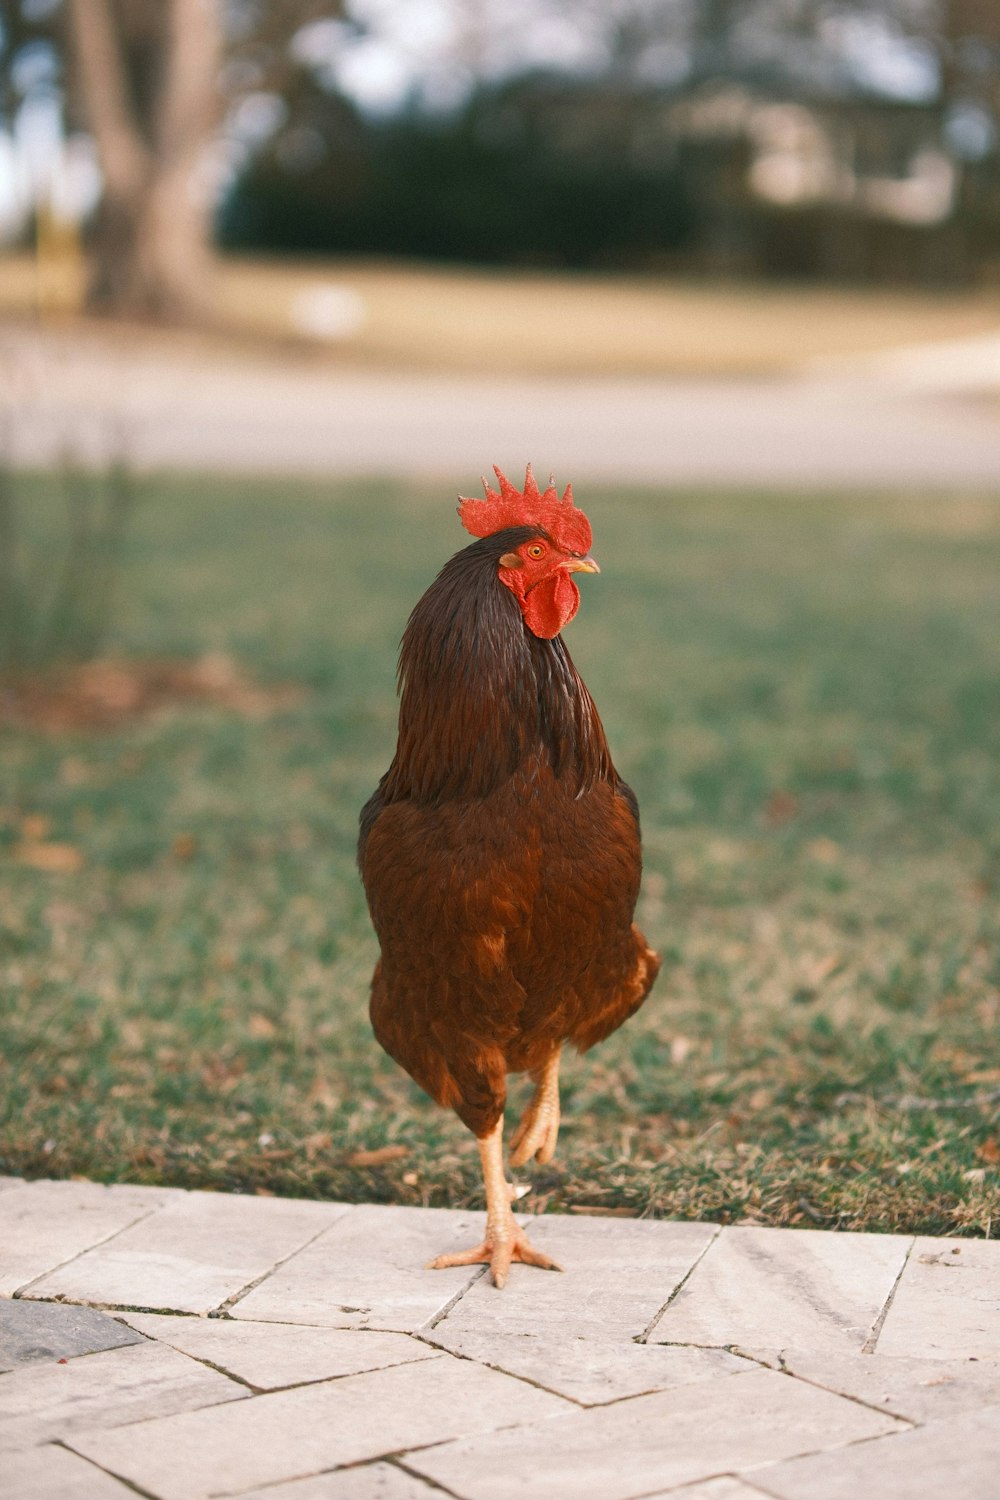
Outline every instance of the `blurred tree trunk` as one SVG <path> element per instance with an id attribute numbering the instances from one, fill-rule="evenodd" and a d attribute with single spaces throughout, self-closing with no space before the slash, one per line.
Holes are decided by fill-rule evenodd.
<path id="1" fill-rule="evenodd" d="M 221 38 L 220 0 L 159 0 L 153 7 L 126 0 L 117 9 L 111 0 L 70 0 L 71 41 L 79 103 L 96 141 L 104 179 L 103 194 L 93 242 L 89 302 L 96 311 L 181 322 L 202 322 L 211 316 L 213 202 L 207 175 L 207 156 L 217 118 Z M 136 69 L 129 49 L 138 41 L 156 61 L 155 77 Z"/>

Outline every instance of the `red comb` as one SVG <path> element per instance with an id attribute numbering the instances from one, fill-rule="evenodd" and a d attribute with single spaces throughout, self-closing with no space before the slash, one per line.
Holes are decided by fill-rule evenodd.
<path id="1" fill-rule="evenodd" d="M 510 527 L 535 526 L 543 528 L 562 549 L 583 555 L 589 552 L 592 542 L 591 526 L 585 514 L 573 505 L 572 486 L 568 484 L 561 500 L 552 480 L 544 492 L 540 492 L 530 464 L 527 464 L 523 493 L 517 490 L 496 465 L 494 470 L 500 485 L 499 493 L 492 489 L 484 478 L 485 499 L 461 497 L 458 512 L 463 525 L 473 536 L 486 537 Z"/>

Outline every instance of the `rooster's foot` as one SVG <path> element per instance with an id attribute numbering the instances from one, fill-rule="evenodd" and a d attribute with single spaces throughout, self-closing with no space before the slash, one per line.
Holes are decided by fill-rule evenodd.
<path id="1" fill-rule="evenodd" d="M 511 1205 L 512 1199 L 518 1195 L 504 1175 L 502 1142 L 503 1120 L 501 1115 L 492 1128 L 477 1140 L 483 1170 L 487 1211 L 486 1231 L 483 1242 L 471 1250 L 442 1254 L 429 1263 L 428 1270 L 485 1263 L 489 1265 L 495 1286 L 503 1288 L 511 1265 L 515 1261 L 553 1270 L 563 1269 L 548 1256 L 531 1245 L 525 1232 L 516 1221 Z"/>
<path id="2" fill-rule="evenodd" d="M 484 1263 L 489 1264 L 494 1284 L 498 1289 L 504 1287 L 512 1261 L 560 1272 L 563 1268 L 547 1255 L 531 1245 L 524 1231 L 515 1223 L 503 1232 L 491 1235 L 488 1226 L 486 1240 L 471 1250 L 439 1255 L 428 1264 L 428 1269 L 440 1269 Z"/>
<path id="3" fill-rule="evenodd" d="M 521 1167 L 532 1158 L 543 1164 L 552 1160 L 556 1147 L 560 1123 L 560 1113 L 558 1095 L 553 1102 L 545 1101 L 540 1102 L 537 1095 L 527 1107 L 511 1140 L 510 1149 L 510 1162 L 513 1167 Z"/>
<path id="4" fill-rule="evenodd" d="M 512 1167 L 520 1167 L 533 1157 L 540 1163 L 544 1164 L 552 1160 L 555 1152 L 560 1122 L 560 1107 L 558 1081 L 559 1051 L 557 1047 L 536 1078 L 536 1089 L 511 1140 L 510 1159 Z"/>

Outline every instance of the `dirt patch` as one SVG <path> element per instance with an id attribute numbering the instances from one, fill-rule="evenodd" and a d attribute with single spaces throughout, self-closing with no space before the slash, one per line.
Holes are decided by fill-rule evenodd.
<path id="1" fill-rule="evenodd" d="M 262 718 L 300 703 L 305 691 L 297 684 L 259 684 L 242 671 L 228 655 L 213 652 L 195 660 L 158 659 L 142 660 L 106 659 L 0 680 L 0 726 L 19 726 L 55 733 L 112 730 L 135 719 L 148 718 L 177 707 L 198 704 L 222 708 L 248 718 Z"/>

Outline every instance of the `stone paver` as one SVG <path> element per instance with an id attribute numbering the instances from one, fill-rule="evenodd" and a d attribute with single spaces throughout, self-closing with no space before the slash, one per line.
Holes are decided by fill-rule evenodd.
<path id="1" fill-rule="evenodd" d="M 427 1262 L 442 1251 L 461 1248 L 481 1238 L 483 1214 L 367 1205 L 355 1209 L 232 1307 L 233 1317 L 254 1320 L 296 1322 L 347 1328 L 366 1328 L 411 1332 L 438 1317 L 462 1291 L 484 1274 L 482 1266 L 426 1271 Z"/>
<path id="2" fill-rule="evenodd" d="M 666 1488 L 777 1460 L 795 1453 L 837 1447 L 901 1429 L 894 1419 L 769 1370 L 758 1370 L 721 1381 L 650 1395 L 507 1432 L 461 1440 L 408 1455 L 406 1464 L 466 1500 L 546 1500 L 570 1495 L 575 1500 L 627 1500 Z"/>
<path id="3" fill-rule="evenodd" d="M 142 1333 L 207 1363 L 260 1390 L 274 1390 L 436 1357 L 438 1351 L 407 1335 L 366 1330 L 359 1331 L 146 1314 L 127 1314 L 128 1324 Z"/>
<path id="4" fill-rule="evenodd" d="M 239 1500 L 441 1500 L 442 1492 L 394 1465 L 379 1462 L 281 1484 L 242 1494 Z"/>
<path id="5" fill-rule="evenodd" d="M 838 1235 L 823 1231 L 745 1227 L 726 1228 L 718 1237 L 648 1337 L 650 1342 L 758 1347 L 861 1350 L 869 1338 L 901 1272 L 911 1242 L 907 1237 L 869 1234 Z"/>
<path id="6" fill-rule="evenodd" d="M 0 1210 L 0 1296 L 10 1296 L 38 1278 L 156 1211 L 177 1196 L 176 1190 L 139 1187 L 109 1187 L 89 1182 L 43 1180 L 21 1185 L 4 1193 Z"/>
<path id="7" fill-rule="evenodd" d="M 110 1428 L 172 1413 L 188 1412 L 248 1397 L 245 1387 L 166 1346 L 145 1343 L 70 1360 L 65 1364 L 32 1364 L 0 1376 L 0 1452 L 43 1444 L 95 1426 Z"/>
<path id="8" fill-rule="evenodd" d="M 865 1443 L 841 1453 L 805 1457 L 753 1474 L 753 1482 L 776 1500 L 858 1500 L 862 1497 L 889 1497 L 893 1500 L 996 1500 L 1000 1490 L 1000 1404 L 911 1430 L 893 1438 Z"/>
<path id="9" fill-rule="evenodd" d="M 499 1296 L 488 1277 L 481 1278 L 447 1315 L 441 1326 L 455 1332 L 467 1330 L 556 1335 L 563 1339 L 596 1337 L 627 1342 L 643 1335 L 719 1232 L 717 1225 L 612 1219 L 599 1220 L 556 1216 L 541 1219 L 532 1227 L 531 1240 L 564 1267 L 562 1274 L 539 1274 L 514 1266 L 510 1285 L 517 1279 L 517 1298 Z"/>
<path id="10" fill-rule="evenodd" d="M 254 1398 L 222 1410 L 194 1412 L 119 1430 L 78 1433 L 67 1440 L 70 1447 L 161 1500 L 204 1500 L 207 1496 L 226 1495 L 438 1441 L 444 1435 L 483 1432 L 545 1417 L 550 1419 L 569 1409 L 567 1402 L 499 1373 L 444 1355 L 431 1360 Z"/>
<path id="11" fill-rule="evenodd" d="M 0 1302 L 0 1494 L 4 1500 L 119 1500 L 138 1491 L 155 1500 L 431 1500 L 443 1490 L 462 1500 L 881 1500 L 1000 1500 L 1000 1241 L 930 1239 L 554 1216 L 531 1222 L 531 1237 L 566 1264 L 560 1276 L 516 1265 L 503 1293 L 488 1284 L 483 1267 L 425 1271 L 431 1256 L 480 1238 L 482 1213 L 309 1203 L 77 1183 L 0 1183 L 0 1265 L 23 1296 Z"/>
<path id="12" fill-rule="evenodd" d="M 993 1361 L 974 1358 L 944 1360 L 868 1355 L 783 1351 L 782 1366 L 793 1375 L 913 1422 L 924 1422 L 976 1408 L 1000 1404 L 1000 1346 Z"/>
<path id="13" fill-rule="evenodd" d="M 945 1240 L 920 1237 L 915 1242 L 876 1345 L 877 1352 L 890 1355 L 934 1356 L 941 1358 L 972 1357 L 1000 1359 L 1000 1252 L 994 1243 L 968 1240 Z"/>
<path id="14" fill-rule="evenodd" d="M 85 1307 L 38 1303 L 19 1299 L 0 1301 L 0 1371 L 12 1369 L 18 1365 L 43 1360 L 53 1361 L 142 1342 L 139 1336 L 107 1314 Z"/>
<path id="15" fill-rule="evenodd" d="M 345 1205 L 195 1192 L 178 1197 L 159 1212 L 33 1284 L 27 1294 L 34 1298 L 61 1298 L 113 1306 L 166 1309 L 196 1313 L 210 1312 L 273 1268 L 349 1210 Z"/>
<path id="16" fill-rule="evenodd" d="M 550 1330 L 542 1337 L 472 1330 L 451 1331 L 447 1319 L 424 1337 L 455 1353 L 515 1375 L 588 1407 L 634 1396 L 720 1378 L 753 1368 L 749 1361 L 720 1349 L 645 1345 L 616 1340 L 553 1337 Z"/>
<path id="17" fill-rule="evenodd" d="M 46 1445 L 13 1453 L 4 1453 L 2 1461 L 2 1491 L 9 1500 L 134 1500 L 134 1491 L 77 1455 L 55 1444 Z"/>

